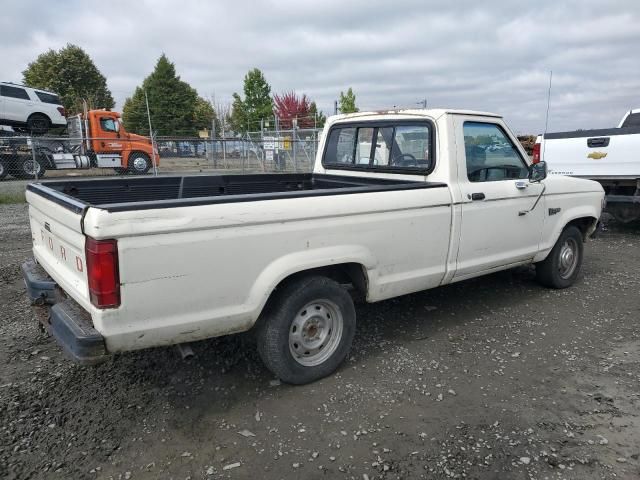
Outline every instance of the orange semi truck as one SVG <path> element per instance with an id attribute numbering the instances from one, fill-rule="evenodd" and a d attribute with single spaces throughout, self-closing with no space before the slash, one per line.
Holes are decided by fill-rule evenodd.
<path id="1" fill-rule="evenodd" d="M 114 169 L 118 174 L 144 174 L 158 164 L 158 152 L 150 138 L 126 132 L 120 118 L 120 113 L 106 110 L 89 110 L 84 114 L 69 117 L 67 123 L 68 139 L 49 140 L 45 137 L 33 138 L 34 146 L 38 156 L 38 176 L 42 176 L 45 170 L 104 168 Z"/>

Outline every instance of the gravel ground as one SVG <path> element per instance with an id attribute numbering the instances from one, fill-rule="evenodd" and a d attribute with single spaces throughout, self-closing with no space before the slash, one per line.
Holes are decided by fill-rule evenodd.
<path id="1" fill-rule="evenodd" d="M 352 356 L 335 375 L 307 386 L 292 387 L 273 380 L 244 336 L 227 337 L 194 344 L 197 357 L 185 363 L 172 347 L 120 355 L 97 367 L 79 367 L 69 363 L 53 340 L 40 332 L 24 293 L 18 265 L 29 255 L 30 236 L 25 205 L 0 205 L 0 478 L 92 479 L 327 478 L 377 479 L 450 478 L 557 479 L 640 478 L 640 309 L 638 269 L 640 262 L 640 229 L 613 227 L 587 246 L 583 276 L 575 287 L 561 291 L 546 290 L 535 283 L 531 269 L 523 268 L 358 308 L 358 331 Z"/>

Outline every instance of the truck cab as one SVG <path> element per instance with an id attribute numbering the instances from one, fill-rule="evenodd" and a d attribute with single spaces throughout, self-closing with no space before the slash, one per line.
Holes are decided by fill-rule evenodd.
<path id="1" fill-rule="evenodd" d="M 122 174 L 126 173 L 145 174 L 155 163 L 157 167 L 158 156 L 150 138 L 134 134 L 128 133 L 121 121 L 121 113 L 105 110 L 89 110 L 83 115 L 79 115 L 69 118 L 68 129 L 71 139 L 79 148 L 82 153 L 88 157 L 90 166 L 101 168 L 114 168 L 117 172 Z"/>

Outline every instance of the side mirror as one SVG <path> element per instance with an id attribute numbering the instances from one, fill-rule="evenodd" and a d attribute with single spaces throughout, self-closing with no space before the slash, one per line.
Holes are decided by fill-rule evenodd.
<path id="1" fill-rule="evenodd" d="M 546 161 L 540 161 L 540 162 L 529 165 L 529 175 L 528 177 L 530 182 L 535 183 L 539 182 L 545 179 L 547 176 L 548 171 Z"/>

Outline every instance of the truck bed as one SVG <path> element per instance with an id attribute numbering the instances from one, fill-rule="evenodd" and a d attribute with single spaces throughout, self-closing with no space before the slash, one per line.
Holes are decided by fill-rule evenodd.
<path id="1" fill-rule="evenodd" d="M 79 213 L 88 207 L 100 208 L 111 212 L 201 205 L 303 197 L 426 188 L 447 187 L 442 183 L 406 180 L 304 173 L 300 174 L 207 175 L 173 176 L 152 176 L 131 178 L 60 180 L 29 184 L 26 189 L 43 196 L 67 208 Z"/>

